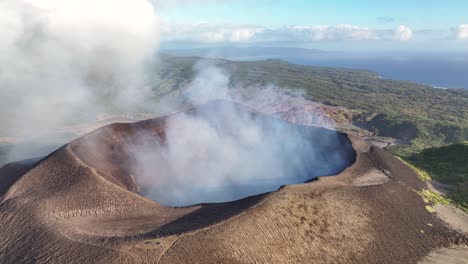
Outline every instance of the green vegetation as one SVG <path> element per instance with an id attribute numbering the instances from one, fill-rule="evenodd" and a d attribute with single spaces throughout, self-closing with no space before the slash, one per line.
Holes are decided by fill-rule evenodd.
<path id="1" fill-rule="evenodd" d="M 437 192 L 427 189 L 423 189 L 422 191 L 418 191 L 418 193 L 424 200 L 428 204 L 441 204 L 443 205 L 452 204 L 468 213 L 468 198 L 467 193 L 468 189 L 467 185 L 467 181 L 458 182 L 458 179 L 455 179 L 455 183 L 451 178 L 450 181 L 455 184 L 451 190 L 447 190 L 449 193 L 449 197 L 446 197 Z M 423 181 L 430 181 L 435 180 L 439 182 L 443 181 L 438 177 L 434 178 L 426 171 L 406 161 L 399 157 L 398 158 L 403 162 L 415 171 L 419 178 Z M 444 157 L 436 157 L 433 155 L 431 155 L 432 159 L 435 163 L 443 162 Z M 436 212 L 430 205 L 426 205 L 426 209 L 431 212 Z M 454 148 L 454 146 L 443 147 L 446 148 Z M 421 164 L 425 165 L 426 164 L 421 160 Z M 430 166 L 421 166 L 424 167 L 431 167 Z M 464 159 L 468 158 L 466 155 Z M 443 177 L 446 178 L 450 178 L 452 177 Z M 440 152 L 439 155 L 443 155 Z M 455 187 L 458 185 L 460 187 Z M 468 173 L 468 171 L 464 172 Z"/>
<path id="2" fill-rule="evenodd" d="M 447 205 L 451 203 L 452 203 L 452 201 L 436 192 L 426 189 L 418 193 L 422 196 L 426 203 L 439 204 Z"/>
<path id="3" fill-rule="evenodd" d="M 437 180 L 446 184 L 451 184 L 468 183 L 468 142 L 457 144 L 435 148 L 426 149 L 419 153 L 408 157 L 408 160 L 413 164 L 426 171 Z"/>
<path id="4" fill-rule="evenodd" d="M 332 105 L 347 107 L 350 111 L 349 118 L 355 123 L 373 132 L 377 135 L 397 138 L 408 144 L 391 148 L 390 151 L 400 156 L 407 157 L 419 152 L 426 148 L 462 142 L 468 140 L 468 90 L 454 89 L 437 89 L 427 86 L 409 82 L 386 80 L 382 79 L 375 73 L 363 70 L 340 69 L 295 65 L 279 60 L 254 61 L 250 62 L 236 62 L 218 59 L 209 59 L 209 64 L 217 66 L 230 74 L 231 87 L 246 87 L 252 85 L 266 85 L 271 84 L 290 89 L 302 89 L 310 99 Z M 186 58 L 164 55 L 161 59 L 155 90 L 159 95 L 176 94 L 194 78 L 195 74 L 193 67 L 200 59 L 196 58 Z"/>
<path id="5" fill-rule="evenodd" d="M 422 181 L 431 181 L 432 179 L 430 175 L 426 172 L 418 168 L 402 159 L 403 158 L 397 157 L 399 159 L 404 163 L 414 170 L 418 176 Z"/>
<path id="6" fill-rule="evenodd" d="M 419 153 L 408 157 L 407 160 L 418 173 L 423 172 L 425 173 L 438 182 L 448 185 L 450 190 L 449 198 L 457 205 L 464 210 L 468 212 L 468 142 L 465 143 L 426 149 Z"/>

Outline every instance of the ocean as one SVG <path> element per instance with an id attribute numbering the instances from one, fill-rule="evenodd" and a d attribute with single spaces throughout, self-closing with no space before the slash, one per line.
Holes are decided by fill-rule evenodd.
<path id="1" fill-rule="evenodd" d="M 294 48 L 262 47 L 214 47 L 210 48 L 199 48 L 189 49 L 167 50 L 165 52 L 179 56 L 195 56 L 202 57 L 223 58 L 233 60 L 252 60 L 281 59 L 296 64 L 326 67 L 331 67 L 361 69 L 369 70 L 378 73 L 382 78 L 396 80 L 409 81 L 428 85 L 440 88 L 461 88 L 468 89 L 468 52 L 453 51 L 441 52 L 421 52 L 417 51 L 409 52 L 399 52 L 395 51 L 391 52 L 365 51 L 330 51 Z"/>
<path id="2" fill-rule="evenodd" d="M 304 56 L 296 55 L 292 56 L 286 55 L 265 56 L 233 57 L 227 59 L 236 60 L 254 60 L 269 59 L 273 58 L 280 59 L 296 64 L 325 67 L 331 67 L 361 69 L 369 70 L 378 73 L 382 78 L 414 82 L 429 85 L 438 88 L 459 88 L 468 89 L 468 54 L 464 57 L 460 55 L 458 56 L 453 55 L 449 56 L 437 55 L 438 56 L 428 55 L 408 56 L 396 55 L 380 56 L 350 55 L 338 54 L 334 53 L 326 54 L 322 54 L 302 55 Z"/>

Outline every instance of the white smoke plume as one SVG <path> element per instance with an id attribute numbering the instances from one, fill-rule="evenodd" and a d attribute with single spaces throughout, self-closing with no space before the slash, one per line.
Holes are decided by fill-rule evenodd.
<path id="1" fill-rule="evenodd" d="M 202 60 L 194 65 L 194 71 L 196 72 L 196 76 L 190 85 L 186 89 L 184 92 L 184 98 L 194 105 L 198 105 L 212 100 L 221 99 L 230 99 L 229 82 L 230 78 L 227 72 L 221 68 L 220 68 L 207 61 Z"/>
<path id="2" fill-rule="evenodd" d="M 159 21 L 150 2 L 145 0 L 1 0 L 0 6 L 0 95 L 1 116 L 0 140 L 8 137 L 23 141 L 49 134 L 58 128 L 75 123 L 93 121 L 97 113 L 110 111 L 117 112 L 137 111 L 147 106 L 147 100 L 152 93 L 148 83 L 147 67 L 158 47 L 159 35 Z M 7 160 L 11 161 L 15 158 L 24 158 L 36 155 L 35 150 L 28 154 L 27 147 L 10 149 Z"/>
<path id="3" fill-rule="evenodd" d="M 104 111 L 137 112 L 157 106 L 152 105 L 151 77 L 147 71 L 158 44 L 159 23 L 151 2 L 144 0 L 4 0 L 0 2 L 0 101 L 3 111 L 1 136 L 28 137 L 43 133 Z M 127 146 L 133 155 L 135 176 L 144 189 L 144 194 L 162 203 L 172 205 L 184 205 L 202 202 L 228 201 L 267 191 L 271 191 L 283 184 L 304 182 L 318 175 L 334 174 L 348 164 L 347 153 L 342 151 L 337 133 L 315 138 L 299 132 L 285 123 L 255 117 L 232 105 L 220 107 L 209 107 L 196 115 L 181 114 L 169 120 L 165 141 L 155 138 L 143 133 L 135 140 L 139 143 Z M 213 99 L 240 100 L 230 90 L 230 77 L 224 70 L 202 61 L 195 66 L 196 76 L 183 93 L 185 100 L 191 104 L 200 104 Z M 259 95 L 265 97 L 266 89 Z M 172 104 L 163 100 L 161 104 Z M 249 94 L 255 97 L 255 90 Z"/>
<path id="4" fill-rule="evenodd" d="M 145 64 L 157 48 L 158 42 L 158 20 L 150 3 L 145 0 L 80 0 L 2 0 L 0 4 L 0 36 L 2 40 L 0 44 L 0 91 L 1 97 L 3 133 L 11 136 L 33 131 L 37 133 L 71 122 L 81 116 L 110 108 L 128 110 L 140 105 L 150 93 L 145 77 Z"/>
<path id="5" fill-rule="evenodd" d="M 340 141 L 340 134 L 331 131 L 325 135 L 305 132 L 304 127 L 300 128 L 274 118 L 269 118 L 253 115 L 243 107 L 226 101 L 235 101 L 245 105 L 244 97 L 234 96 L 229 86 L 230 78 L 226 71 L 202 61 L 194 67 L 197 75 L 184 93 L 186 99 L 196 105 L 219 99 L 223 100 L 201 106 L 196 113 L 179 113 L 169 118 L 164 140 L 143 133 L 138 135 L 135 143 L 128 146 L 128 150 L 136 160 L 133 170 L 138 182 L 143 186 L 142 190 L 144 195 L 166 205 L 183 206 L 200 203 L 230 201 L 274 190 L 285 184 L 302 183 L 318 176 L 332 175 L 344 169 L 350 162 L 350 148 Z M 270 87 L 249 89 L 248 103 L 281 97 L 281 90 Z M 236 87 L 235 91 L 245 89 Z"/>

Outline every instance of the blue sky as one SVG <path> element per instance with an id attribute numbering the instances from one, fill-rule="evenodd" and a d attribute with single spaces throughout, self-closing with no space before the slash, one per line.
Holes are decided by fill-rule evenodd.
<path id="1" fill-rule="evenodd" d="M 262 0 L 250 1 L 240 0 L 238 1 L 215 1 L 195 2 L 177 6 L 173 5 L 158 12 L 163 18 L 174 22 L 185 23 L 204 21 L 209 21 L 215 23 L 228 23 L 261 24 L 267 26 L 278 26 L 290 24 L 353 24 L 365 26 L 382 26 L 377 19 L 383 17 L 395 19 L 394 23 L 410 24 L 415 27 L 422 28 L 442 28 L 453 27 L 459 24 L 468 23 L 468 1 L 464 0 L 446 1 L 404 1 L 400 0 L 384 1 L 367 0 L 355 1 L 332 0 L 324 1 L 298 0 L 275 0 Z"/>
<path id="2" fill-rule="evenodd" d="M 327 1 L 295 0 L 282 1 L 264 0 L 226 0 L 222 1 L 208 0 L 181 0 L 182 3 L 164 5 L 156 10 L 166 28 L 163 32 L 163 40 L 189 42 L 232 43 L 291 42 L 287 45 L 314 46 L 327 45 L 333 47 L 355 47 L 378 49 L 409 49 L 468 50 L 468 0 L 442 1 L 404 1 L 400 0 L 386 1 L 365 0 L 357 1 L 343 1 L 331 0 Z"/>

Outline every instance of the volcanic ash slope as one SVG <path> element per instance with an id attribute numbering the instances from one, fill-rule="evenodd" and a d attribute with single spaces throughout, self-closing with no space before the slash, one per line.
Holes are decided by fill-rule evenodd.
<path id="1" fill-rule="evenodd" d="M 63 147 L 40 161 L 30 164 L 10 164 L 0 170 L 1 189 L 0 220 L 0 263 L 417 263 L 434 250 L 468 243 L 468 236 L 452 230 L 426 209 L 426 205 L 417 192 L 426 187 L 411 169 L 390 154 L 355 137 L 349 137 L 356 154 L 354 163 L 336 176 L 320 178 L 309 183 L 285 186 L 275 192 L 263 194 L 228 203 L 195 205 L 186 207 L 167 207 L 139 195 L 140 186 L 128 166 L 132 158 L 131 154 L 120 150 L 141 130 L 150 131 L 155 136 L 164 138 L 166 117 L 131 124 L 115 124 L 100 129 Z M 326 129 L 311 128 L 326 134 Z"/>

